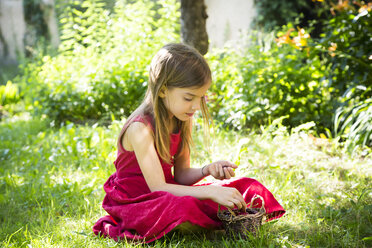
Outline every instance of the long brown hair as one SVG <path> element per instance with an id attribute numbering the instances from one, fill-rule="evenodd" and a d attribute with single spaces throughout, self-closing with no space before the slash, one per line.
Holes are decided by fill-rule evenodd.
<path id="1" fill-rule="evenodd" d="M 170 88 L 187 88 L 192 87 L 199 88 L 212 81 L 210 68 L 202 55 L 196 49 L 184 44 L 172 43 L 166 45 L 160 49 L 153 59 L 150 66 L 149 73 L 148 88 L 144 99 L 140 106 L 134 111 L 128 119 L 128 123 L 134 116 L 148 114 L 152 115 L 154 122 L 154 138 L 157 151 L 162 160 L 168 163 L 171 161 L 170 150 L 169 152 L 170 142 L 169 135 L 172 130 L 169 130 L 169 115 L 166 107 L 160 98 L 159 93 L 162 87 Z M 185 148 L 189 149 L 192 144 L 191 128 L 191 120 L 186 121 L 178 121 L 178 125 L 180 132 L 182 142 L 179 151 L 181 151 Z M 204 121 L 204 125 L 208 130 L 209 126 L 209 115 L 206 103 L 205 98 L 201 98 L 201 110 Z M 120 142 L 125 131 L 124 128 L 120 134 L 118 143 Z"/>

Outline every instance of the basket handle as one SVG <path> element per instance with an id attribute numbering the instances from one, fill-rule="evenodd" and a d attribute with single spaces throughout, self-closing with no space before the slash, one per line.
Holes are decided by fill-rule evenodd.
<path id="1" fill-rule="evenodd" d="M 261 199 L 262 204 L 261 208 L 263 208 L 264 210 L 265 202 L 262 196 L 258 195 L 254 195 L 256 196 L 253 196 L 251 200 L 250 207 L 253 208 L 254 201 L 257 199 Z"/>

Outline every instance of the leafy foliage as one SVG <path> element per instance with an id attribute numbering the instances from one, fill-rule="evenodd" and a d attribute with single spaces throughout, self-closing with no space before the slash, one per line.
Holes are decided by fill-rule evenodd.
<path id="1" fill-rule="evenodd" d="M 332 98 L 337 100 L 336 106 L 337 110 L 334 116 L 334 130 L 336 134 L 347 139 L 346 144 L 350 152 L 358 146 L 368 145 L 372 146 L 372 118 L 371 111 L 372 85 L 372 66 L 371 62 L 372 56 L 371 50 L 372 42 L 370 35 L 372 32 L 372 3 L 367 4 L 362 1 L 354 1 L 352 4 L 347 1 L 343 1 L 336 4 L 331 4 L 331 9 L 333 16 L 329 21 L 325 27 L 325 31 L 320 40 L 314 47 L 315 51 L 319 51 L 323 52 L 323 60 L 330 68 L 329 81 L 329 85 L 335 89 L 332 93 Z"/>
<path id="2" fill-rule="evenodd" d="M 351 127 L 340 128 L 347 117 L 343 117 L 353 107 L 363 103 L 372 96 L 370 53 L 371 41 L 368 35 L 371 28 L 371 6 L 361 2 L 351 4 L 347 1 L 319 1 L 322 3 L 312 3 L 318 10 L 327 11 L 332 18 L 326 22 L 318 21 L 322 24 L 324 32 L 319 39 L 311 37 L 311 28 L 306 29 L 291 23 L 282 27 L 276 34 L 276 40 L 273 34 L 253 33 L 240 51 L 227 46 L 223 49 L 211 51 L 207 56 L 213 72 L 214 81 L 209 98 L 209 105 L 214 118 L 223 127 L 239 129 L 255 128 L 272 123 L 275 118 L 286 117 L 283 121 L 286 126 L 294 127 L 307 122 L 314 121 L 319 132 L 327 132 L 330 137 L 334 134 L 353 139 L 347 132 Z M 117 1 L 114 6 L 107 7 L 107 1 L 93 0 L 85 1 L 70 1 L 61 13 L 62 39 L 59 54 L 55 56 L 42 55 L 24 69 L 24 73 L 22 91 L 37 113 L 45 114 L 59 123 L 68 121 L 83 122 L 91 119 L 105 121 L 117 119 L 121 116 L 127 116 L 138 106 L 147 85 L 147 68 L 154 53 L 165 43 L 179 40 L 179 2 L 142 0 L 138 1 Z M 370 144 L 369 142 L 359 141 L 353 144 Z M 331 118 L 336 116 L 336 109 L 339 118 L 336 122 Z M 298 6 L 311 4 L 299 1 Z M 294 4 L 292 2 L 279 4 Z M 351 125 L 352 121 L 346 122 Z"/>
<path id="3" fill-rule="evenodd" d="M 48 29 L 44 19 L 41 4 L 42 6 L 42 0 L 26 0 L 28 1 L 23 1 L 23 7 L 25 12 L 24 14 L 25 20 L 29 26 L 28 27 L 29 30 L 32 27 L 37 36 L 43 36 L 47 37 L 48 35 Z M 36 45 L 34 44 L 27 44 L 30 45 Z"/>
<path id="4" fill-rule="evenodd" d="M 13 82 L 9 81 L 5 84 L 7 85 L 0 85 L 0 106 L 3 106 L 7 104 L 18 102 L 20 98 L 19 95 L 19 90 L 17 85 L 12 83 Z"/>
<path id="5" fill-rule="evenodd" d="M 80 10 L 72 6 L 67 6 L 61 22 L 63 26 L 62 31 L 62 43 L 60 47 L 60 52 L 56 57 L 45 56 L 37 63 L 30 64 L 25 70 L 23 90 L 27 95 L 29 101 L 33 102 L 37 112 L 47 115 L 59 122 L 68 120 L 81 121 L 89 119 L 111 119 L 123 115 L 127 115 L 134 110 L 143 96 L 147 83 L 147 68 L 154 53 L 162 46 L 164 41 L 179 41 L 178 2 L 160 1 L 156 3 L 150 0 L 136 1 L 132 3 L 124 1 L 117 1 L 113 14 L 106 9 L 101 1 L 95 0 L 93 1 L 84 1 Z"/>
<path id="6" fill-rule="evenodd" d="M 315 121 L 320 128 L 328 127 L 333 123 L 326 117 L 332 114 L 332 106 L 328 105 L 330 95 L 327 78 L 329 71 L 319 56 L 309 56 L 308 51 L 304 49 L 297 49 L 290 46 L 278 46 L 272 38 L 264 37 L 246 47 L 242 51 L 234 52 L 227 50 L 214 54 L 210 59 L 214 73 L 215 84 L 212 89 L 210 104 L 213 115 L 221 121 L 238 129 L 247 128 L 253 128 L 269 124 L 274 119 L 284 116 L 288 116 L 284 123 L 291 126 L 296 126 L 305 122 Z M 299 36 L 300 31 L 296 32 Z"/>
<path id="7" fill-rule="evenodd" d="M 319 52 L 325 52 L 323 59 L 326 64 L 331 66 L 331 73 L 329 79 L 330 84 L 335 88 L 334 95 L 342 95 L 344 98 L 352 88 L 361 93 L 352 96 L 356 97 L 359 95 L 360 101 L 372 97 L 372 89 L 370 88 L 366 91 L 358 89 L 358 87 L 367 88 L 371 85 L 372 79 L 371 49 L 372 43 L 370 36 L 372 32 L 372 19 L 371 10 L 372 4 L 367 5 L 362 2 L 355 1 L 354 4 L 349 4 L 348 1 L 343 1 L 342 4 L 332 6 L 333 15 L 331 19 L 327 21 L 324 31 L 318 43 L 314 45 L 314 49 Z"/>
<path id="8" fill-rule="evenodd" d="M 319 5 L 315 4 L 314 1 L 304 0 L 291 0 L 281 1 L 259 0 L 255 0 L 254 5 L 257 11 L 257 14 L 253 22 L 254 27 L 257 28 L 258 27 L 267 31 L 271 31 L 276 29 L 278 27 L 292 23 L 296 21 L 300 16 L 301 22 L 300 26 L 309 26 L 311 20 L 318 19 L 323 12 Z"/>
<path id="9" fill-rule="evenodd" d="M 340 1 L 336 4 L 330 1 L 324 3 L 323 9 L 328 9 L 332 14 L 332 18 L 323 23 L 324 32 L 319 39 L 311 38 L 307 30 L 297 27 L 297 31 L 291 23 L 283 27 L 281 31 L 277 33 L 276 43 L 265 38 L 258 42 L 249 44 L 243 51 L 235 52 L 225 50 L 212 56 L 212 60 L 219 61 L 214 64 L 216 84 L 211 98 L 212 112 L 226 126 L 232 126 L 239 129 L 269 124 L 271 120 L 283 116 L 288 116 L 284 123 L 291 126 L 295 126 L 305 122 L 315 121 L 319 131 L 329 131 L 348 139 L 349 149 L 356 145 L 370 145 L 372 123 L 368 119 L 368 108 L 362 107 L 369 104 L 369 100 L 372 96 L 372 78 L 371 53 L 372 41 L 369 36 L 372 30 L 371 3 Z M 350 116 L 354 111 L 360 114 Z M 336 117 L 336 121 L 332 120 L 331 116 Z M 229 83 L 232 87 L 224 86 Z"/>
<path id="10" fill-rule="evenodd" d="M 350 153 L 354 149 L 360 146 L 366 146 L 364 145 L 372 146 L 372 126 L 371 122 L 372 118 L 372 99 L 368 99 L 357 103 L 348 108 L 344 107 L 340 107 L 336 112 L 335 121 L 335 130 L 339 132 L 341 136 L 346 139 L 346 145 Z"/>

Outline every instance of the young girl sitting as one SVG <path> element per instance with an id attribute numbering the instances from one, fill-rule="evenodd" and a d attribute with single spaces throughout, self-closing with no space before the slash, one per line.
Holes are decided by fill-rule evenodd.
<path id="1" fill-rule="evenodd" d="M 117 172 L 113 173 L 104 185 L 106 195 L 103 202 L 103 208 L 110 214 L 99 219 L 93 228 L 94 234 L 108 236 L 116 240 L 121 239 L 129 239 L 148 243 L 160 238 L 176 227 L 184 223 L 211 229 L 221 229 L 221 221 L 217 218 L 218 204 L 228 208 L 245 209 L 253 196 L 258 195 L 263 197 L 268 220 L 281 217 L 285 211 L 268 190 L 256 180 L 249 178 L 232 179 L 236 165 L 227 161 L 217 161 L 199 168 L 190 168 L 190 152 L 192 124 L 192 118 L 196 111 L 200 109 L 206 124 L 209 124 L 205 95 L 212 82 L 210 69 L 204 58 L 195 49 L 183 44 L 168 44 L 161 49 L 152 60 L 149 72 L 148 90 L 142 103 L 130 116 L 124 126 L 119 136 L 117 145 L 118 149 L 117 158 L 114 164 Z M 226 179 L 230 180 L 193 185 L 208 175 L 221 180 Z M 258 207 L 262 206 L 261 201 L 257 199 Z M 174 166 L 174 175 L 171 173 Z"/>

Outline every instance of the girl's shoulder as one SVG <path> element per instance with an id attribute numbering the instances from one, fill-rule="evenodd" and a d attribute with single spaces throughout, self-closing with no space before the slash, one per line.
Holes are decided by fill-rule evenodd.
<path id="1" fill-rule="evenodd" d="M 128 143 L 132 143 L 131 141 L 136 140 L 144 140 L 144 139 L 149 137 L 153 137 L 153 132 L 149 126 L 142 122 L 132 122 L 128 127 L 125 134 L 124 135 L 124 143 L 126 143 L 125 141 L 127 140 L 131 142 Z M 125 138 L 128 137 L 128 139 Z"/>
<path id="2" fill-rule="evenodd" d="M 153 125 L 151 116 L 140 114 L 141 115 L 134 116 L 127 120 L 119 137 L 118 145 L 120 149 L 121 150 L 132 151 L 133 149 L 131 144 L 132 140 L 143 139 L 144 139 L 150 136 L 153 137 L 154 133 Z"/>

